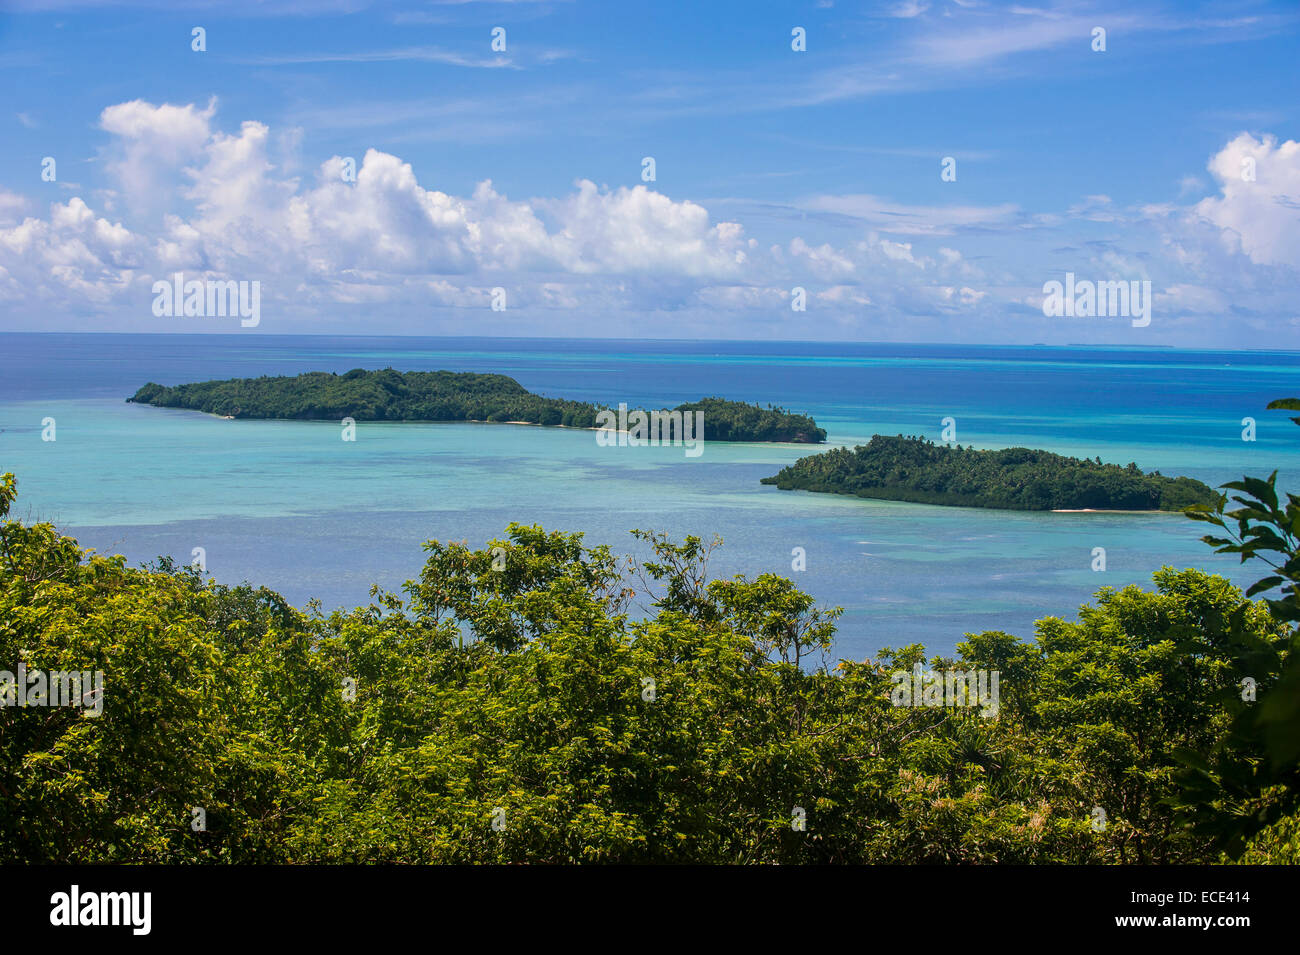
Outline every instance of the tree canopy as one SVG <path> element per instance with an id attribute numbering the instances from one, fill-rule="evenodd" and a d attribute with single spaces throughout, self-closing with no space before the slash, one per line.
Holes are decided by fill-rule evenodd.
<path id="1" fill-rule="evenodd" d="M 840 447 L 802 459 L 760 482 L 781 488 L 854 495 L 859 497 L 933 504 L 1021 510 L 1080 509 L 1135 510 L 1182 510 L 1193 505 L 1210 506 L 1219 498 L 1207 485 L 1186 477 L 1168 478 L 1158 472 L 1144 473 L 1133 463 L 1125 467 L 1024 448 L 989 450 L 940 445 L 918 437 L 875 435 L 867 445 L 850 450 Z"/>
<path id="2" fill-rule="evenodd" d="M 595 428 L 605 406 L 532 394 L 510 376 L 446 371 L 403 373 L 390 368 L 372 371 L 357 368 L 342 375 L 317 371 L 294 376 L 247 378 L 166 386 L 150 382 L 126 401 L 170 408 L 178 408 L 237 418 L 318 420 L 397 421 L 471 421 L 518 422 L 577 428 Z M 713 397 L 677 406 L 673 412 L 700 411 L 704 413 L 704 439 L 725 441 L 821 443 L 827 435 L 811 418 L 772 406 L 765 407 Z"/>
<path id="3" fill-rule="evenodd" d="M 1216 833 L 1183 824 L 1180 753 L 1251 755 L 1237 748 L 1234 715 L 1222 698 L 1236 687 L 1238 642 L 1286 659 L 1288 624 L 1217 576 L 1165 567 L 1154 575 L 1155 590 L 1104 588 L 1076 619 L 1046 618 L 1030 643 L 1001 632 L 969 634 L 952 659 L 930 658 L 919 645 L 884 650 L 873 660 L 826 663 L 837 616 L 777 574 L 711 580 L 706 567 L 715 542 L 638 531 L 653 555 L 639 564 L 573 534 L 515 524 L 481 548 L 431 540 L 423 570 L 397 594 L 373 590 L 370 605 L 343 612 L 293 608 L 265 587 L 223 585 L 165 559 L 143 569 L 83 550 L 48 524 L 0 524 L 0 667 L 103 670 L 106 699 L 98 718 L 69 709 L 0 707 L 0 862 L 1213 862 L 1223 857 Z M 971 707 L 894 705 L 892 675 L 921 664 L 940 671 L 980 669 L 1000 672 L 1000 706 L 992 718 Z M 1295 858 L 1294 817 L 1284 814 L 1247 835 L 1240 849 L 1266 861 Z M 0 482 L 0 519 L 15 497 L 14 480 Z M 1274 679 L 1260 670 L 1262 695 Z"/>

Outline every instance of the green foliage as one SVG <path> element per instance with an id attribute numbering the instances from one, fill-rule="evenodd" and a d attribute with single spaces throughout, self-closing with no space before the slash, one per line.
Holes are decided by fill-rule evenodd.
<path id="1" fill-rule="evenodd" d="M 338 421 L 347 416 L 359 421 L 472 421 L 517 422 L 590 429 L 597 426 L 601 405 L 544 397 L 527 392 L 516 380 L 502 375 L 442 371 L 401 373 L 390 368 L 376 371 L 355 369 L 342 375 L 315 371 L 294 377 L 267 377 L 203 382 L 167 387 L 149 382 L 126 401 L 240 418 Z M 708 440 L 729 441 L 819 443 L 827 436 L 808 416 L 711 397 L 674 408 L 678 411 L 703 411 Z"/>
<path id="2" fill-rule="evenodd" d="M 1135 510 L 1181 510 L 1192 505 L 1213 505 L 1218 496 L 1203 483 L 1184 477 L 1168 478 L 1157 473 L 1143 474 L 1134 464 L 1126 468 L 1024 448 L 985 451 L 940 445 L 920 438 L 875 436 L 867 445 L 853 449 L 838 448 L 803 458 L 761 482 L 783 488 L 856 495 L 860 497 L 933 504 L 1021 510 L 1078 509 Z"/>
<path id="3" fill-rule="evenodd" d="M 822 443 L 826 440 L 827 432 L 818 427 L 810 417 L 793 413 L 783 408 L 770 405 L 766 408 L 715 397 L 710 397 L 680 405 L 675 410 L 685 412 L 701 411 L 707 429 L 706 435 L 709 440 L 805 443 Z"/>
<path id="4" fill-rule="evenodd" d="M 1177 802 L 1200 831 L 1211 835 L 1234 857 L 1247 852 L 1247 841 L 1300 811 L 1300 652 L 1300 630 L 1293 629 L 1300 618 L 1300 498 L 1290 493 L 1282 503 L 1276 490 L 1276 470 L 1266 479 L 1246 477 L 1222 486 L 1234 493 L 1230 503 L 1223 497 L 1212 507 L 1190 508 L 1187 516 L 1218 528 L 1227 536 L 1207 535 L 1202 539 L 1221 553 L 1238 554 L 1242 563 L 1260 559 L 1272 572 L 1247 589 L 1247 597 L 1278 589 L 1279 597 L 1265 597 L 1263 602 L 1284 630 L 1267 640 L 1242 620 L 1252 605 L 1244 602 L 1229 615 L 1224 643 L 1219 649 L 1228 658 L 1229 685 L 1223 694 L 1223 707 L 1233 716 L 1229 732 L 1207 758 L 1195 750 L 1179 754 L 1187 767 Z M 1274 401 L 1267 408 L 1300 411 L 1300 398 Z M 1256 700 L 1243 699 L 1243 687 L 1252 680 Z M 1288 830 L 1293 844 L 1295 829 Z"/>
<path id="5" fill-rule="evenodd" d="M 47 525 L 0 524 L 0 668 L 103 669 L 106 706 L 98 718 L 70 709 L 0 708 L 0 862 L 436 862 L 979 863 L 1209 862 L 1218 858 L 1211 836 L 1180 825 L 1171 804 L 1179 748 L 1209 753 L 1231 733 L 1232 716 L 1218 698 L 1235 676 L 1234 641 L 1239 635 L 1272 648 L 1285 633 L 1264 602 L 1250 602 L 1220 577 L 1162 569 L 1153 592 L 1104 590 L 1076 621 L 1044 619 L 1032 644 L 998 632 L 969 635 L 955 660 L 931 659 L 931 666 L 998 670 L 1000 710 L 891 706 L 891 673 L 925 660 L 920 646 L 883 651 L 878 660 L 813 665 L 831 640 L 838 609 L 824 610 L 782 577 L 708 579 L 711 542 L 636 532 L 652 553 L 638 566 L 574 535 L 519 524 L 481 549 L 430 541 L 426 565 L 400 596 L 374 590 L 370 605 L 345 612 L 296 611 L 266 589 L 222 586 L 168 560 L 138 570 L 83 550 Z M 1285 860 L 1295 836 L 1283 820 L 1260 835 L 1254 857 Z M 14 499 L 12 478 L 0 480 L 0 512 Z M 207 832 L 190 828 L 195 806 L 207 810 Z M 1091 827 L 1094 806 L 1108 814 L 1104 831 Z M 807 831 L 791 826 L 802 809 Z"/>
<path id="6" fill-rule="evenodd" d="M 1205 839 L 1180 825 L 1166 803 L 1175 795 L 1179 750 L 1207 752 L 1226 734 L 1230 719 L 1219 698 L 1232 679 L 1224 647 L 1230 638 L 1230 617 L 1242 604 L 1240 592 L 1221 577 L 1164 568 L 1155 574 L 1156 593 L 1133 588 L 1100 590 L 1096 607 L 1081 607 L 1078 623 L 1049 617 L 1037 623 L 1038 653 L 1031 655 L 1003 635 L 982 635 L 959 647 L 965 657 L 1003 671 L 1004 698 L 999 719 L 1019 723 L 1025 742 L 1022 757 L 1045 771 L 1057 766 L 1066 774 L 1059 779 L 1077 806 L 1102 808 L 1108 821 L 1104 836 L 1109 859 L 1126 863 L 1162 863 L 1205 859 Z M 1278 640 L 1281 629 L 1261 603 L 1248 603 L 1241 623 L 1260 641 Z M 1194 654 L 1184 650 L 1191 640 L 1199 644 Z"/>

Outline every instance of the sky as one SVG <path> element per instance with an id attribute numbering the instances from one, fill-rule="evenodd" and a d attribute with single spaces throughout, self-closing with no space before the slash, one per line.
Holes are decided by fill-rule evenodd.
<path id="1" fill-rule="evenodd" d="M 1083 343 L 1300 349 L 1300 3 L 915 0 L 888 3 L 538 0 L 424 2 L 0 2 L 0 331 L 220 332 L 1045 344 Z M 159 313 L 157 287 L 180 273 L 182 282 L 257 284 L 258 319 Z M 1148 316 L 1049 314 L 1044 293 L 1071 273 L 1077 282 L 1119 282 L 1150 294 Z"/>

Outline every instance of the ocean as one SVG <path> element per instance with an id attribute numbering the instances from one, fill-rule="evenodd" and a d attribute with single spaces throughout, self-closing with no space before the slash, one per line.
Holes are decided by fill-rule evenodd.
<path id="1" fill-rule="evenodd" d="M 712 575 L 783 573 L 827 606 L 843 606 L 833 657 L 858 659 L 916 642 L 945 655 L 968 633 L 996 629 L 1031 639 L 1035 620 L 1049 615 L 1069 618 L 1102 587 L 1146 586 L 1161 565 L 1202 568 L 1246 584 L 1264 573 L 1215 554 L 1198 539 L 1207 529 L 1176 514 L 1031 513 L 927 506 L 777 490 L 758 481 L 819 447 L 708 442 L 701 457 L 688 457 L 680 447 L 600 447 L 593 432 L 501 424 L 358 423 L 356 442 L 344 442 L 334 422 L 239 421 L 125 403 L 141 384 L 363 368 L 502 372 L 544 396 L 661 407 L 712 395 L 781 406 L 814 416 L 832 446 L 865 443 L 874 433 L 940 436 L 944 418 L 955 418 L 958 443 L 984 448 L 1021 445 L 1190 476 L 1212 484 L 1277 470 L 1281 487 L 1300 490 L 1300 433 L 1284 413 L 1263 410 L 1272 399 L 1300 395 L 1300 354 L 1082 347 L 460 338 L 276 336 L 250 332 L 230 335 L 0 334 L 0 468 L 19 478 L 16 518 L 51 521 L 86 546 L 140 563 L 168 554 L 185 563 L 202 547 L 208 571 L 223 583 L 264 583 L 300 607 L 313 598 L 327 608 L 368 603 L 372 583 L 392 591 L 420 573 L 423 540 L 464 540 L 480 546 L 517 522 L 582 533 L 620 553 L 645 554 L 627 532 L 635 528 L 724 539 L 709 564 Z M 1256 419 L 1256 441 L 1242 440 L 1246 417 Z M 1106 570 L 1092 570 L 1096 547 L 1106 549 Z M 795 548 L 803 548 L 807 569 L 792 570 Z"/>

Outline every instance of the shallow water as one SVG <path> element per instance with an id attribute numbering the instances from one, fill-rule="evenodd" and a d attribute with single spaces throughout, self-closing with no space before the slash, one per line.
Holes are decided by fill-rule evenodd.
<path id="1" fill-rule="evenodd" d="M 1282 486 L 1300 486 L 1300 435 L 1284 414 L 1263 411 L 1271 399 L 1300 394 L 1300 362 L 1294 354 L 942 346 L 460 339 L 2 334 L 0 338 L 0 467 L 19 476 L 18 517 L 51 520 L 86 545 L 140 562 L 168 553 L 185 562 L 202 546 L 210 572 L 227 583 L 247 579 L 273 587 L 298 604 L 317 597 L 328 607 L 366 603 L 371 582 L 391 589 L 419 573 L 426 538 L 486 542 L 513 521 L 587 533 L 588 540 L 633 552 L 632 527 L 725 538 L 711 566 L 717 574 L 786 573 L 823 603 L 844 606 L 835 655 L 856 658 L 915 641 L 945 653 L 968 632 L 994 628 L 1029 637 L 1035 618 L 1069 616 L 1100 587 L 1145 583 L 1161 564 L 1201 567 L 1247 582 L 1259 577 L 1199 543 L 1205 527 L 1168 514 L 1047 514 L 936 507 L 776 490 L 757 481 L 813 450 L 807 446 L 709 443 L 698 459 L 677 448 L 601 448 L 591 432 L 491 424 L 358 424 L 356 442 L 343 442 L 338 423 L 227 420 L 123 402 L 139 385 L 359 367 L 501 372 L 543 395 L 660 406 L 709 395 L 778 404 L 814 415 L 834 445 L 862 443 L 874 433 L 939 435 L 944 416 L 956 418 L 959 442 L 984 447 L 1023 445 L 1195 477 L 1212 484 L 1277 468 Z M 1258 420 L 1257 441 L 1241 441 L 1243 416 Z M 55 418 L 57 440 L 41 441 L 42 418 Z M 1107 571 L 1090 570 L 1095 546 L 1106 549 Z M 807 570 L 790 569 L 795 547 L 806 549 Z"/>

